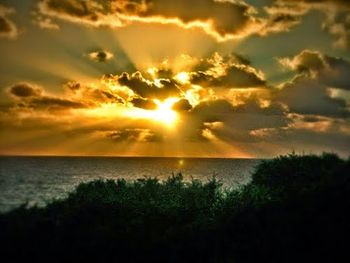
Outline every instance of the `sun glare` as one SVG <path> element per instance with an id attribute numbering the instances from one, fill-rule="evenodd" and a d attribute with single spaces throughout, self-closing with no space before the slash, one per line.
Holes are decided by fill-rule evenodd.
<path id="1" fill-rule="evenodd" d="M 157 105 L 157 109 L 152 111 L 153 119 L 157 121 L 159 121 L 167 125 L 168 126 L 173 126 L 175 123 L 178 117 L 176 111 L 172 110 L 173 105 L 180 99 L 174 98 L 170 98 L 163 101 L 158 100 L 154 100 L 154 101 Z"/>
<path id="2" fill-rule="evenodd" d="M 190 78 L 189 74 L 186 72 L 181 72 L 177 74 L 176 74 L 174 78 L 182 84 L 185 84 L 189 82 Z"/>
<path id="3" fill-rule="evenodd" d="M 178 101 L 179 101 L 179 98 L 169 98 L 162 101 L 157 99 L 154 100 L 157 106 L 157 109 L 153 110 L 147 110 L 136 108 L 132 108 L 130 112 L 129 111 L 128 116 L 132 118 L 143 119 L 147 119 L 161 123 L 170 128 L 173 127 L 178 119 L 178 115 L 177 112 L 172 109 L 173 105 Z"/>

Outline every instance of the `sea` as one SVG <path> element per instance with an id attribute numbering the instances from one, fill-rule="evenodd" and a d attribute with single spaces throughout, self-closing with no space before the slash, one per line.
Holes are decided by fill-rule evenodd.
<path id="1" fill-rule="evenodd" d="M 221 181 L 224 188 L 235 188 L 250 181 L 251 175 L 255 168 L 262 160 L 256 159 L 236 159 L 214 158 L 164 158 L 142 157 L 55 157 L 49 156 L 45 157 L 3 156 L 0 159 L 0 212 L 6 212 L 24 204 L 29 207 L 32 206 L 43 206 L 53 200 L 66 197 L 69 192 L 73 191 L 78 184 L 98 179 L 114 179 L 123 178 L 127 180 L 135 180 L 139 178 L 157 178 L 162 181 L 174 174 L 182 173 L 186 181 L 197 179 L 205 182 L 209 180 L 214 176 Z"/>

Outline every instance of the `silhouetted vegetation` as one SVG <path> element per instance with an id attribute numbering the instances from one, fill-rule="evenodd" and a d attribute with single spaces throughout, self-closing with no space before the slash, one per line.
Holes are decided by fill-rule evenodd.
<path id="1" fill-rule="evenodd" d="M 208 182 L 193 181 L 185 182 L 181 174 L 171 177 L 162 183 L 156 179 L 142 179 L 131 182 L 122 179 L 118 180 L 96 181 L 80 184 L 66 199 L 54 201 L 43 208 L 27 208 L 23 206 L 10 212 L 0 215 L 0 227 L 1 257 L 8 259 L 12 262 L 34 260 L 42 262 L 65 262 L 69 261 L 120 262 L 305 262 L 348 262 L 349 258 L 348 249 L 350 237 L 350 217 L 348 212 L 350 208 L 350 160 L 343 160 L 332 154 L 325 154 L 321 156 L 304 156 L 290 155 L 262 162 L 253 174 L 251 182 L 239 189 L 225 190 L 215 178 Z"/>

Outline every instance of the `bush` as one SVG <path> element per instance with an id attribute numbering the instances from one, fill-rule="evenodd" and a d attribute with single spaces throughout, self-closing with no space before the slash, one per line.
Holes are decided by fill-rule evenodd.
<path id="1" fill-rule="evenodd" d="M 70 261 L 91 261 L 100 262 L 104 260 L 124 262 L 194 262 L 263 262 L 328 261 L 335 262 L 343 256 L 347 256 L 347 241 L 350 233 L 349 218 L 346 212 L 350 207 L 350 162 L 331 154 L 325 154 L 321 156 L 305 156 L 289 155 L 262 162 L 253 174 L 251 182 L 237 190 L 223 189 L 220 183 L 214 178 L 207 183 L 196 180 L 185 182 L 181 174 L 174 175 L 162 182 L 157 179 L 140 179 L 130 183 L 123 179 L 106 181 L 100 180 L 80 184 L 66 199 L 53 201 L 44 208 L 27 208 L 23 206 L 0 216 L 0 230 L 1 254 L 4 259 L 10 258 L 12 262 L 28 260 L 59 262 Z"/>

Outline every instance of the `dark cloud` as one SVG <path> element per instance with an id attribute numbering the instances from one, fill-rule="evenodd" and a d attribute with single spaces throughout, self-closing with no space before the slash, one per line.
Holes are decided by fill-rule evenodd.
<path id="1" fill-rule="evenodd" d="M 292 68 L 300 73 L 304 73 L 305 72 L 309 74 L 311 74 L 314 72 L 319 72 L 319 71 L 324 69 L 327 65 L 323 55 L 316 51 L 307 50 L 303 50 L 300 54 L 297 55 L 292 59 L 281 60 L 281 63 Z"/>
<path id="2" fill-rule="evenodd" d="M 123 1 L 107 0 L 103 1 L 97 0 L 90 1 L 78 0 L 40 0 L 38 4 L 38 9 L 40 14 L 54 17 L 80 23 L 96 26 L 122 27 L 135 21 L 169 24 L 174 24 L 186 28 L 195 27 L 201 29 L 220 40 L 233 36 L 249 34 L 253 29 L 254 25 L 260 22 L 252 16 L 255 12 L 254 8 L 242 2 L 230 1 L 196 0 L 180 0 L 176 1 L 168 0 L 121 0 Z"/>
<path id="3" fill-rule="evenodd" d="M 221 121 L 225 119 L 227 119 L 227 115 L 229 118 L 234 112 L 234 108 L 232 104 L 226 100 L 224 99 L 220 99 L 218 100 L 211 100 L 202 102 L 197 105 L 193 108 L 192 113 L 197 117 L 203 122 L 212 122 Z"/>
<path id="4" fill-rule="evenodd" d="M 326 5 L 333 4 L 342 8 L 350 6 L 346 0 L 330 1 L 332 0 L 303 0 L 278 0 L 272 1 L 273 4 L 264 8 L 265 13 L 260 13 L 252 5 L 248 5 L 245 1 L 227 0 L 133 0 L 38 0 L 37 10 L 38 16 L 42 17 L 43 25 L 50 28 L 57 28 L 57 24 L 53 27 L 51 21 L 47 18 L 57 18 L 96 27 L 110 27 L 114 28 L 123 27 L 136 22 L 143 23 L 173 24 L 185 29 L 198 28 L 218 41 L 222 41 L 255 35 L 264 36 L 273 33 L 286 32 L 295 26 L 301 23 L 303 17 L 311 8 L 319 8 L 320 4 Z M 331 27 L 327 26 L 329 32 L 338 36 L 343 41 L 343 32 L 341 38 Z M 344 19 L 341 24 L 343 24 L 348 20 Z"/>
<path id="5" fill-rule="evenodd" d="M 135 107 L 144 109 L 149 110 L 153 110 L 157 109 L 158 106 L 157 105 L 154 101 L 146 99 L 140 98 L 135 98 L 131 100 L 131 102 L 134 106 Z"/>
<path id="6" fill-rule="evenodd" d="M 327 116 L 335 118 L 346 118 L 350 117 L 350 112 L 345 99 L 332 97 L 330 93 L 330 88 L 350 90 L 350 62 L 343 59 L 324 55 L 316 51 L 305 50 L 291 59 L 282 59 L 281 63 L 285 66 L 289 67 L 299 73 L 291 82 L 285 83 L 277 95 L 277 99 L 285 103 L 291 112 L 301 114 Z"/>
<path id="7" fill-rule="evenodd" d="M 279 150 L 284 148 L 286 153 L 292 151 L 301 152 L 323 152 L 327 151 L 332 152 L 337 152 L 347 156 L 349 155 L 350 141 L 350 122 L 346 120 L 328 118 L 316 116 L 300 116 L 299 119 L 296 115 L 294 118 L 294 122 L 287 127 L 279 128 L 265 129 L 259 130 L 254 133 L 254 136 L 258 137 L 266 143 L 271 143 L 278 146 Z"/>
<path id="8" fill-rule="evenodd" d="M 336 11 L 330 12 L 325 11 L 327 18 L 325 22 L 323 24 L 323 28 L 336 38 L 335 42 L 333 44 L 334 47 L 350 50 L 350 4 L 348 9 L 340 8 Z"/>
<path id="9" fill-rule="evenodd" d="M 216 79 L 215 80 L 213 84 L 218 86 L 225 87 L 258 87 L 265 86 L 266 83 L 264 79 L 258 75 L 255 71 L 250 68 L 243 66 L 230 66 L 226 71 L 226 75 Z"/>
<path id="10" fill-rule="evenodd" d="M 42 96 L 40 97 L 35 97 L 29 101 L 28 106 L 33 108 L 40 109 L 40 108 L 53 110 L 56 109 L 62 109 L 79 108 L 83 108 L 87 107 L 83 103 L 70 100 L 61 98 L 46 96 Z"/>
<path id="11" fill-rule="evenodd" d="M 114 55 L 110 52 L 105 50 L 99 50 L 97 51 L 93 51 L 87 54 L 88 58 L 94 61 L 101 62 L 105 62 L 113 58 Z"/>
<path id="12" fill-rule="evenodd" d="M 272 32 L 275 32 L 288 31 L 293 27 L 300 24 L 301 22 L 302 16 L 283 13 L 277 13 L 270 15 L 270 16 L 261 32 L 262 35 L 266 35 Z"/>
<path id="13" fill-rule="evenodd" d="M 287 66 L 300 73 L 306 73 L 307 75 L 316 79 L 322 84 L 330 87 L 339 89 L 350 90 L 350 62 L 341 58 L 332 57 L 330 56 L 324 55 L 316 51 L 305 50 L 291 59 L 284 59 L 280 60 L 282 65 Z"/>
<path id="14" fill-rule="evenodd" d="M 40 88 L 28 83 L 19 83 L 9 87 L 9 93 L 14 96 L 17 100 L 16 102 L 17 106 L 39 110 L 45 109 L 50 110 L 58 110 L 74 108 L 84 108 L 88 106 L 83 102 L 49 95 L 45 95 L 43 89 Z"/>
<path id="15" fill-rule="evenodd" d="M 235 63 L 249 66 L 250 64 L 251 66 L 251 60 L 245 55 L 240 54 L 236 53 L 231 53 L 230 57 L 235 61 Z"/>
<path id="16" fill-rule="evenodd" d="M 292 2 L 292 3 L 280 1 L 276 1 L 273 5 L 264 7 L 264 10 L 267 15 L 267 18 L 264 25 L 260 31 L 260 35 L 264 36 L 271 33 L 286 32 L 290 31 L 290 29 L 300 24 L 304 15 L 309 12 L 310 8 L 309 6 L 303 5 L 296 2 Z"/>
<path id="17" fill-rule="evenodd" d="M 59 30 L 60 28 L 60 26 L 54 22 L 53 21 L 50 17 L 45 17 L 41 15 L 36 13 L 37 12 L 33 12 L 33 23 L 40 27 L 41 29 L 52 30 Z"/>
<path id="18" fill-rule="evenodd" d="M 307 115 L 302 117 L 302 121 L 306 123 L 316 123 L 322 120 L 322 117 L 313 115 Z"/>
<path id="19" fill-rule="evenodd" d="M 105 135 L 106 137 L 111 139 L 116 142 L 139 142 L 143 143 L 150 142 L 158 142 L 163 140 L 163 138 L 161 135 L 154 132 L 149 129 L 122 129 L 120 130 L 112 131 L 110 132 L 106 132 Z"/>
<path id="20" fill-rule="evenodd" d="M 196 21 L 211 21 L 212 25 L 212 30 L 222 37 L 229 35 L 236 35 L 241 33 L 254 22 L 253 18 L 249 15 L 252 13 L 252 7 L 242 3 L 228 1 L 196 0 L 182 0 L 178 1 L 166 0 L 152 0 L 147 2 L 147 5 L 144 10 L 137 10 L 136 12 L 139 16 L 144 17 L 162 16 L 166 18 L 171 18 L 176 17 L 187 24 Z M 141 4 L 141 1 L 130 1 L 128 2 Z"/>
<path id="21" fill-rule="evenodd" d="M 117 103 L 124 104 L 125 102 L 123 98 L 122 98 L 118 95 L 118 91 L 113 91 L 107 87 L 95 87 L 87 85 L 84 85 L 78 82 L 72 81 L 65 84 L 65 88 L 76 96 L 80 98 L 86 102 L 91 105 L 95 105 L 95 106 L 101 103 Z"/>
<path id="22" fill-rule="evenodd" d="M 253 71 L 248 70 L 244 67 L 235 66 L 231 66 L 227 68 L 225 74 L 221 76 L 216 76 L 208 72 L 195 72 L 191 73 L 191 77 L 190 80 L 193 84 L 197 84 L 205 86 L 213 87 L 232 88 L 242 88 L 249 87 L 247 88 L 256 87 L 264 87 L 266 84 L 265 80 L 259 76 Z"/>
<path id="23" fill-rule="evenodd" d="M 270 105 L 264 107 L 260 105 L 258 98 L 254 97 L 246 99 L 245 103 L 235 106 L 228 101 L 223 99 L 206 101 L 199 103 L 190 113 L 190 118 L 187 123 L 191 123 L 191 127 L 182 127 L 186 132 L 191 135 L 190 139 L 194 139 L 198 140 L 202 139 L 209 140 L 216 139 L 231 142 L 236 141 L 255 142 L 259 139 L 251 134 L 258 129 L 274 128 L 287 127 L 291 120 L 289 118 L 285 109 L 280 104 L 272 102 Z"/>
<path id="24" fill-rule="evenodd" d="M 321 3 L 327 3 L 338 4 L 338 5 L 350 7 L 350 2 L 347 0 L 276 0 L 274 1 L 281 2 L 295 2 L 308 3 L 312 4 Z"/>
<path id="25" fill-rule="evenodd" d="M 350 2 L 347 0 L 275 0 L 275 6 L 278 6 L 280 10 L 283 10 L 288 13 L 301 20 L 301 16 L 307 13 L 311 10 L 317 10 L 325 14 L 325 18 L 322 24 L 322 28 L 332 35 L 336 37 L 336 39 L 333 45 L 338 48 L 349 49 L 350 47 L 350 17 L 349 13 L 350 9 Z M 305 9 L 304 13 L 295 14 L 295 10 Z"/>
<path id="26" fill-rule="evenodd" d="M 327 56 L 325 56 L 325 60 L 329 68 L 326 67 L 319 72 L 319 79 L 327 85 L 335 88 L 347 90 L 350 90 L 350 61 L 342 59 L 343 58 L 338 58 Z"/>
<path id="27" fill-rule="evenodd" d="M 188 111 L 192 109 L 192 106 L 187 99 L 181 99 L 173 105 L 172 109 L 173 109 L 177 111 Z"/>
<path id="28" fill-rule="evenodd" d="M 32 84 L 24 83 L 19 83 L 10 87 L 9 90 L 10 94 L 11 94 L 17 97 L 28 97 L 39 96 L 42 92 L 42 90 L 31 85 Z"/>
<path id="29" fill-rule="evenodd" d="M 267 106 L 263 105 L 259 102 L 259 97 L 257 96 L 251 96 L 244 100 L 244 103 L 235 106 L 235 113 L 258 114 L 269 116 L 275 115 L 276 116 L 285 116 L 287 112 L 279 102 L 271 101 L 266 105 Z"/>
<path id="30" fill-rule="evenodd" d="M 100 1 L 92 0 L 94 1 L 76 0 L 38 0 L 38 6 L 39 12 L 45 15 L 50 15 L 77 22 L 84 22 L 94 24 L 92 23 L 96 22 L 109 12 L 110 12 L 110 5 L 112 1 Z"/>
<path id="31" fill-rule="evenodd" d="M 231 123 L 232 128 L 238 129 L 253 130 L 261 128 L 276 127 L 286 126 L 289 121 L 286 110 L 282 106 L 281 104 L 274 102 L 270 102 L 270 104 L 266 106 L 262 106 L 257 97 L 251 97 L 243 101 L 245 102 L 234 107 L 234 111 L 231 115 L 227 120 L 228 123 Z"/>
<path id="32" fill-rule="evenodd" d="M 131 75 L 125 72 L 118 76 L 117 75 L 117 79 L 120 85 L 126 86 L 138 95 L 144 98 L 153 98 L 162 99 L 177 96 L 181 93 L 175 81 L 166 79 L 160 79 L 157 84 L 152 81 L 145 79 L 140 72 L 136 72 Z"/>
<path id="33" fill-rule="evenodd" d="M 13 38 L 17 37 L 18 33 L 18 31 L 17 27 L 14 22 L 9 19 L 8 16 L 9 15 L 15 12 L 16 11 L 12 8 L 10 8 L 0 4 L 0 37 Z"/>
<path id="34" fill-rule="evenodd" d="M 0 16 L 0 30 L 1 34 L 9 34 L 12 30 L 11 25 L 7 19 L 4 18 L 6 17 Z"/>
<path id="35" fill-rule="evenodd" d="M 236 88 L 266 87 L 266 82 L 263 76 L 263 74 L 250 65 L 250 61 L 245 57 L 234 54 L 224 57 L 215 52 L 214 55 L 208 59 L 202 60 L 194 68 L 196 71 L 190 73 L 190 77 L 189 81 L 194 84 L 198 84 L 207 87 Z"/>
<path id="36" fill-rule="evenodd" d="M 339 118 L 345 118 L 350 116 L 349 112 L 347 109 L 345 101 L 340 99 L 332 98 L 327 94 L 327 87 L 323 85 L 317 81 L 306 77 L 298 77 L 290 83 L 284 85 L 282 89 L 276 98 L 286 104 L 291 112 L 302 114 L 309 114 L 327 116 Z"/>

